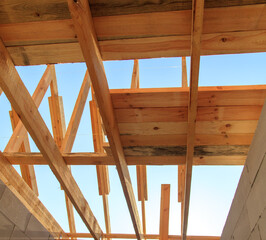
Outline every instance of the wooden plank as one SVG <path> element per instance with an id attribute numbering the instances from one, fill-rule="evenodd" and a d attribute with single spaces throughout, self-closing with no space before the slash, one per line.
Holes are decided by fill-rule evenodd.
<path id="1" fill-rule="evenodd" d="M 134 234 L 125 234 L 113 233 L 111 234 L 104 234 L 102 235 L 106 238 L 108 237 L 116 239 L 121 239 L 119 238 L 126 239 L 136 239 L 136 235 Z M 187 239 L 190 240 L 220 240 L 220 237 L 218 236 L 187 236 Z M 85 233 L 77 233 L 73 235 L 69 234 L 67 235 L 72 236 L 73 236 L 81 238 L 91 238 L 91 234 Z M 146 238 L 144 239 L 159 239 L 160 237 L 160 235 L 156 234 L 147 234 L 143 236 Z M 170 240 L 181 240 L 181 236 L 177 235 L 169 235 L 168 238 Z"/>
<path id="2" fill-rule="evenodd" d="M 69 9 L 71 14 L 82 51 L 84 56 L 91 79 L 97 102 L 107 135 L 112 151 L 116 164 L 117 169 L 127 203 L 133 224 L 134 229 L 138 239 L 142 239 L 142 232 L 140 220 L 133 190 L 128 169 L 125 158 L 115 117 L 110 94 L 106 77 L 100 53 L 98 48 L 98 44 L 95 33 L 89 5 L 87 1 L 83 0 L 76 2 L 68 0 Z"/>
<path id="3" fill-rule="evenodd" d="M 167 88 L 153 89 L 127 89 L 123 90 L 119 89 L 115 90 L 110 90 L 112 99 L 113 105 L 115 109 L 120 108 L 145 108 L 176 107 L 188 107 L 188 90 L 181 88 Z M 198 102 L 198 107 L 202 107 L 235 106 L 263 106 L 266 95 L 266 85 L 254 85 L 252 86 L 228 86 L 206 87 L 199 87 Z"/>
<path id="4" fill-rule="evenodd" d="M 66 237 L 66 235 L 63 230 L 50 213 L 45 207 L 42 203 L 37 196 L 28 185 L 22 178 L 8 160 L 4 157 L 2 152 L 0 152 L 0 178 L 12 192 L 22 203 L 35 218 L 55 237 L 60 238 L 61 236 Z"/>
<path id="5" fill-rule="evenodd" d="M 71 18 L 68 10 L 66 1 L 62 0 L 48 0 L 44 2 L 40 0 L 36 0 L 30 3 L 26 1 L 13 0 L 8 3 L 4 1 L 0 3 L 0 7 L 2 10 L 0 16 L 0 23 L 29 22 Z M 121 0 L 114 2 L 106 0 L 93 0 L 91 3 L 91 8 L 92 16 L 112 16 L 124 14 L 124 15 L 141 13 L 173 11 L 191 10 L 191 1 L 181 2 L 177 0 L 173 1 L 166 0 L 158 2 L 157 1 L 147 2 L 143 1 L 133 2 L 129 0 Z M 246 0 L 228 1 L 224 0 L 218 2 L 214 0 L 206 1 L 206 8 L 215 8 L 235 6 L 241 6 L 266 3 L 264 0 Z"/>
<path id="6" fill-rule="evenodd" d="M 173 134 L 169 135 L 165 134 L 166 135 L 122 135 L 121 138 L 122 144 L 124 147 L 137 146 L 182 146 L 186 145 L 187 138 L 187 134 Z M 207 145 L 250 145 L 253 139 L 254 133 L 240 134 L 230 134 L 227 133 L 223 134 L 196 134 L 195 144 L 196 146 Z"/>
<path id="7" fill-rule="evenodd" d="M 187 35 L 191 34 L 190 30 L 191 22 L 191 9 L 181 11 L 159 12 L 145 13 L 95 17 L 93 19 L 98 40 L 132 39 L 148 37 L 177 36 L 180 35 Z M 24 18 L 22 23 L 8 23 L 0 25 L 0 32 L 2 39 L 7 46 L 36 44 L 46 43 L 67 42 L 77 41 L 73 25 L 73 21 L 70 19 L 44 20 L 26 22 Z M 265 17 L 265 4 L 257 4 L 255 5 L 247 5 L 239 7 L 229 7 L 205 9 L 204 23 L 203 28 L 203 34 L 243 31 L 266 30 Z M 37 30 L 43 28 L 42 32 Z M 226 21 L 221 21 L 221 19 L 226 19 Z"/>
<path id="8" fill-rule="evenodd" d="M 161 107 L 157 108 L 131 108 L 115 109 L 115 113 L 116 117 L 118 123 L 125 123 L 150 122 L 178 122 L 187 121 L 187 115 L 188 111 L 187 107 L 170 107 L 165 108 Z M 197 114 L 197 121 L 205 121 L 244 120 L 258 120 L 263 106 L 225 106 L 223 107 L 199 107 Z"/>
<path id="9" fill-rule="evenodd" d="M 114 158 L 105 154 L 83 153 L 69 153 L 67 154 L 63 154 L 63 157 L 67 165 L 84 165 L 115 165 Z M 127 164 L 130 165 L 185 165 L 185 156 L 148 156 L 144 158 L 141 156 L 133 156 L 129 157 L 126 157 Z M 222 165 L 244 165 L 246 159 L 246 155 L 239 156 L 233 155 L 235 156 L 194 156 L 193 161 L 193 165 L 207 165 L 211 166 Z M 13 164 L 20 165 L 18 164 L 44 165 L 48 164 L 44 158 L 41 153 L 4 153 L 4 156 Z"/>
<path id="10" fill-rule="evenodd" d="M 160 238 L 158 239 L 163 240 L 168 240 L 169 230 L 169 220 L 170 202 L 170 184 L 162 184 L 161 187 L 161 197 L 160 216 L 160 230 L 159 232 Z"/>
<path id="11" fill-rule="evenodd" d="M 157 135 L 186 134 L 188 131 L 187 122 L 153 122 L 149 123 L 120 123 L 118 124 L 120 135 Z M 253 133 L 255 132 L 258 120 L 245 120 L 241 121 L 200 121 L 196 123 L 196 134 L 234 134 Z"/>
<path id="12" fill-rule="evenodd" d="M 58 96 L 58 89 L 56 76 L 55 67 L 55 65 L 51 66 L 52 77 L 52 81 L 50 85 L 51 95 L 52 96 L 48 98 L 51 117 L 52 126 L 53 130 L 53 134 L 55 141 L 55 142 L 60 149 L 62 147 L 62 143 L 65 135 L 66 130 L 64 112 L 62 97 Z M 74 215 L 73 206 L 65 192 L 65 197 L 67 213 L 69 228 L 70 233 L 76 233 L 75 222 Z M 76 238 L 71 238 L 74 239 Z"/>
<path id="13" fill-rule="evenodd" d="M 166 57 L 177 57 L 188 56 L 190 53 L 190 38 L 189 34 L 184 36 L 173 36 L 132 39 L 111 40 L 99 41 L 99 48 L 103 60 L 117 60 L 140 59 Z M 24 46 L 11 46 L 7 48 L 16 66 L 17 65 L 32 65 L 60 63 L 79 62 L 84 62 L 84 58 L 81 51 L 79 43 L 70 41 L 70 43 L 45 44 Z M 246 53 L 265 52 L 266 32 L 265 30 L 259 30 L 255 31 L 231 32 L 204 34 L 202 38 L 202 55 L 234 54 L 239 53 Z"/>
<path id="14" fill-rule="evenodd" d="M 186 240 L 189 209 L 190 196 L 191 186 L 192 170 L 194 150 L 194 146 L 196 131 L 196 120 L 198 100 L 198 88 L 199 70 L 200 60 L 201 38 L 203 24 L 204 4 L 204 0 L 200 1 L 196 1 L 192 0 L 192 19 L 191 42 L 191 55 L 190 78 L 190 88 L 188 106 L 188 117 L 187 140 L 187 144 L 186 167 L 185 174 L 186 174 L 184 194 L 184 205 L 182 223 L 183 228 L 181 232 L 182 240 Z"/>
<path id="15" fill-rule="evenodd" d="M 0 46 L 1 59 L 0 57 L 0 85 L 15 110 L 20 117 L 23 123 L 42 154 L 43 154 L 51 169 L 67 194 L 79 214 L 87 227 L 94 237 L 96 239 L 100 239 L 102 233 L 101 229 L 88 204 L 64 161 L 59 149 L 55 143 L 48 129 L 31 97 L 19 76 L 7 51 L 2 42 L 1 41 Z"/>
<path id="16" fill-rule="evenodd" d="M 32 96 L 32 99 L 37 108 L 39 107 L 45 95 L 51 81 L 51 73 L 50 68 L 52 68 L 48 65 L 41 79 L 34 92 Z M 19 121 L 15 129 L 14 130 L 12 135 L 8 143 L 5 148 L 4 152 L 17 152 L 19 149 L 27 133 L 26 129 L 21 121 Z M 19 117 L 21 118 L 20 114 Z M 1 47 L 1 42 L 0 45 Z"/>
<path id="17" fill-rule="evenodd" d="M 35 174 L 34 167 L 33 165 L 21 165 L 20 168 L 22 177 L 29 186 L 37 196 L 39 195 L 38 190 L 36 178 Z M 27 133 L 19 149 L 19 152 L 31 152 L 30 147 L 29 139 Z M 11 121 L 12 129 L 14 130 L 19 122 L 20 120 L 18 116 L 14 110 L 13 110 L 9 112 Z"/>

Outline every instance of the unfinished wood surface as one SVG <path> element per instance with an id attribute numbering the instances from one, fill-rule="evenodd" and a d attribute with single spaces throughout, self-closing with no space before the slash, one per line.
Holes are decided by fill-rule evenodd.
<path id="1" fill-rule="evenodd" d="M 139 88 L 139 63 L 137 59 L 134 60 L 133 70 L 131 84 L 131 89 L 135 89 Z"/>
<path id="2" fill-rule="evenodd" d="M 29 186 L 37 196 L 39 195 L 38 190 L 36 178 L 35 174 L 34 167 L 33 165 L 21 165 L 20 168 L 22 177 Z M 29 139 L 27 133 L 18 151 L 21 152 L 31 152 L 30 147 Z M 12 109 L 13 110 L 9 112 L 10 116 L 11 123 L 13 131 L 15 129 L 20 120 L 18 116 L 14 110 Z"/>
<path id="3" fill-rule="evenodd" d="M 67 165 L 84 165 L 115 165 L 114 158 L 105 154 L 83 153 L 70 153 L 68 154 L 64 154 L 62 155 Z M 130 157 L 126 157 L 126 161 L 128 165 L 177 165 L 185 165 L 185 156 L 146 156 L 144 159 L 143 156 L 132 156 Z M 193 165 L 208 165 L 212 166 L 221 165 L 244 165 L 246 158 L 244 155 L 240 156 L 235 155 L 233 156 L 194 156 L 193 161 Z M 13 164 L 17 165 L 21 164 L 42 165 L 46 165 L 48 164 L 44 158 L 41 153 L 29 153 L 31 154 L 23 153 L 4 153 L 4 156 Z"/>
<path id="4" fill-rule="evenodd" d="M 190 197 L 191 185 L 192 171 L 194 151 L 194 146 L 196 131 L 196 120 L 198 100 L 198 84 L 199 74 L 201 41 L 201 37 L 203 25 L 204 4 L 204 0 L 196 1 L 198 0 L 192 0 L 192 19 L 191 42 L 191 57 L 190 76 L 188 110 L 187 143 L 186 166 L 186 170 L 185 172 L 186 176 L 185 180 L 184 199 L 184 203 L 182 223 L 183 228 L 181 232 L 182 240 L 186 240 L 189 209 Z"/>
<path id="5" fill-rule="evenodd" d="M 0 97 L 2 93 L 2 89 L 0 87 Z"/>
<path id="6" fill-rule="evenodd" d="M 169 220 L 170 202 L 170 184 L 162 184 L 161 187 L 161 196 L 160 215 L 160 228 L 159 230 L 160 240 L 168 240 L 169 230 Z"/>
<path id="7" fill-rule="evenodd" d="M 190 35 L 191 21 L 191 9 L 182 11 L 158 12 L 139 14 L 134 14 L 114 16 L 94 17 L 93 20 L 98 41 L 124 39 L 153 38 L 167 36 L 181 36 Z M 19 46 L 47 44 L 50 43 L 77 42 L 73 25 L 73 21 L 69 18 L 64 20 L 57 20 L 30 22 L 3 24 L 0 25 L 0 34 L 6 46 Z M 255 5 L 250 5 L 239 7 L 230 7 L 205 9 L 205 13 L 203 29 L 203 34 L 247 31 L 266 30 L 265 15 L 265 4 L 259 4 Z M 44 31 L 37 31 L 41 28 Z M 221 21 L 221 19 L 226 19 L 226 21 Z"/>
<path id="8" fill-rule="evenodd" d="M 186 134 L 188 131 L 188 122 L 149 122 L 147 123 L 120 123 L 118 124 L 120 135 L 157 135 Z M 196 134 L 233 134 L 254 133 L 257 125 L 258 120 L 244 120 L 242 121 L 200 121 L 195 124 L 196 130 Z"/>
<path id="9" fill-rule="evenodd" d="M 119 238 L 126 239 L 136 239 L 136 235 L 134 234 L 125 234 L 113 233 L 111 234 L 104 234 L 102 235 L 106 238 L 108 237 L 116 239 L 121 239 Z M 220 240 L 220 237 L 218 236 L 187 236 L 187 239 L 190 240 Z M 68 234 L 68 236 L 71 236 L 83 238 L 91 238 L 91 234 L 85 233 L 78 233 L 74 234 Z M 147 234 L 143 236 L 146 239 L 160 239 L 160 235 L 154 234 Z M 181 236 L 179 235 L 169 235 L 168 238 L 170 240 L 181 240 Z"/>
<path id="10" fill-rule="evenodd" d="M 162 135 L 121 135 L 121 139 L 123 147 L 138 146 L 182 146 L 186 145 L 187 139 L 187 134 L 164 134 Z M 224 133 L 222 134 L 196 134 L 195 146 L 216 145 L 249 145 L 251 144 L 254 133 L 238 134 L 232 134 Z"/>
<path id="11" fill-rule="evenodd" d="M 177 107 L 187 107 L 189 94 L 188 89 L 178 88 L 159 88 L 155 89 L 120 89 L 110 90 L 114 108 L 146 108 Z M 263 106 L 266 95 L 266 85 L 254 85 L 252 86 L 228 86 L 206 87 L 199 87 L 198 92 L 198 107 L 238 106 Z"/>
<path id="12" fill-rule="evenodd" d="M 63 104 L 62 97 L 58 96 L 58 90 L 56 74 L 55 69 L 55 65 L 51 66 L 52 77 L 52 81 L 50 85 L 51 97 L 48 98 L 51 117 L 52 126 L 53 130 L 53 134 L 55 141 L 55 142 L 59 148 L 60 149 L 61 149 L 63 140 L 65 136 L 66 130 L 66 129 Z M 70 233 L 76 233 L 75 221 L 74 216 L 73 206 L 65 192 L 64 196 L 65 194 L 66 207 Z M 71 238 L 74 239 L 76 238 Z"/>
<path id="13" fill-rule="evenodd" d="M 106 232 L 108 235 L 111 231 L 110 218 L 109 212 L 108 195 L 110 191 L 109 175 L 108 168 L 107 166 L 96 166 L 97 176 L 98 183 L 99 195 L 102 195 L 104 214 Z M 96 102 L 94 98 L 94 93 L 92 88 L 92 101 L 90 101 L 90 108 L 91 120 L 93 139 L 94 151 L 97 153 L 104 153 L 103 144 L 104 139 L 101 120 L 100 114 Z"/>
<path id="14" fill-rule="evenodd" d="M 134 229 L 138 239 L 142 239 L 142 230 L 132 185 L 129 173 L 122 146 L 117 124 L 114 113 L 112 102 L 105 73 L 101 57 L 99 50 L 89 5 L 87 1 L 83 0 L 76 2 L 68 0 L 69 9 L 71 14 L 82 51 L 91 79 L 97 102 L 104 125 L 116 164 L 117 169 L 132 220 Z"/>
<path id="15" fill-rule="evenodd" d="M 66 1 L 62 0 L 47 0 L 44 2 L 40 0 L 36 0 L 32 2 L 15 0 L 10 1 L 12 2 L 6 2 L 4 1 L 0 3 L 0 7 L 2 10 L 0 16 L 0 23 L 8 23 L 41 21 L 71 18 L 68 10 Z M 147 2 L 143 1 L 133 2 L 129 0 L 110 1 L 106 0 L 93 0 L 90 1 L 92 16 L 108 16 L 126 14 L 146 13 L 153 12 L 174 11 L 191 10 L 191 1 L 181 2 L 177 0 L 173 1 L 166 0 L 158 2 L 154 1 Z M 235 6 L 239 6 L 265 3 L 265 0 L 224 1 L 207 0 L 205 8 L 215 8 Z"/>
<path id="16" fill-rule="evenodd" d="M 51 76 L 51 67 L 48 65 L 41 79 L 34 92 L 32 96 L 33 103 L 37 108 L 39 107 L 50 84 L 52 79 Z M 23 121 L 19 121 L 16 126 L 10 139 L 7 145 L 6 146 L 4 151 L 9 152 L 17 152 L 19 149 L 27 133 L 27 131 L 22 122 Z M 16 92 L 19 92 L 19 89 L 17 88 Z M 2 43 L 0 43 L 1 48 L 2 47 Z M 25 85 L 22 82 L 23 86 Z M 12 108 L 13 106 L 11 102 Z M 21 118 L 20 113 L 19 116 Z"/>
<path id="17" fill-rule="evenodd" d="M 109 40 L 99 42 L 99 47 L 103 60 L 117 60 L 140 59 L 166 57 L 177 57 L 188 56 L 190 53 L 190 35 L 186 36 L 173 36 L 135 39 Z M 66 43 L 46 44 L 23 46 L 11 46 L 7 48 L 16 66 L 17 65 L 33 65 L 57 63 L 84 62 L 84 58 L 81 51 L 80 46 L 77 42 Z M 208 34 L 203 35 L 202 44 L 202 55 L 232 54 L 243 53 L 265 52 L 266 32 L 265 30 L 259 30 L 257 31 L 231 32 Z"/>
<path id="18" fill-rule="evenodd" d="M 0 57 L 0 85 L 9 100 L 34 141 L 36 145 L 44 156 L 50 167 L 53 172 L 67 194 L 85 224 L 94 237 L 96 239 L 100 239 L 102 233 L 101 229 L 88 204 L 63 159 L 59 149 L 56 144 L 31 97 L 19 76 L 15 68 L 9 55 L 2 42 L 1 41 L 0 46 L 1 59 Z"/>
<path id="19" fill-rule="evenodd" d="M 143 108 L 139 107 L 137 108 L 127 108 L 115 109 L 115 113 L 116 117 L 118 123 L 128 123 L 151 122 L 183 122 L 188 120 L 187 117 L 188 110 L 187 107 L 165 107 Z M 203 121 L 238 120 L 258 120 L 261 112 L 262 106 L 258 106 L 235 106 L 213 107 L 199 107 L 197 111 L 197 121 Z"/>
<path id="20" fill-rule="evenodd" d="M 42 203 L 37 196 L 27 184 L 21 177 L 15 169 L 10 163 L 3 155 L 0 151 L 0 179 L 22 203 L 28 210 L 47 230 L 49 232 L 55 237 L 61 237 L 59 236 L 67 237 L 63 230 L 50 213 L 45 207 Z"/>

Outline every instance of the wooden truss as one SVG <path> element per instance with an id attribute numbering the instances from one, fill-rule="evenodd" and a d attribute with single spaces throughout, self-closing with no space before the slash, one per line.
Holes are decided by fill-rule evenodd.
<path id="1" fill-rule="evenodd" d="M 22 202 L 26 207 L 55 238 L 62 239 L 93 238 L 164 239 L 218 240 L 220 237 L 187 236 L 187 232 L 192 172 L 193 165 L 243 165 L 252 140 L 266 94 L 266 85 L 248 86 L 198 87 L 200 59 L 201 55 L 255 52 L 262 52 L 266 50 L 266 21 L 265 2 L 253 0 L 235 1 L 212 1 L 197 0 L 180 2 L 173 0 L 172 5 L 161 3 L 152 4 L 139 1 L 125 8 L 123 0 L 115 1 L 103 0 L 100 11 L 96 1 L 76 0 L 63 1 L 58 0 L 36 1 L 28 3 L 28 8 L 22 8 L 16 1 L 8 7 L 5 0 L 0 5 L 11 18 L 0 16 L 0 93 L 4 92 L 12 106 L 10 113 L 13 133 L 4 151 L 0 153 L 0 178 Z M 178 165 L 178 200 L 181 204 L 181 236 L 169 236 L 170 185 L 161 185 L 161 207 L 159 235 L 147 234 L 145 204 L 148 199 L 147 172 L 147 165 Z M 182 88 L 140 89 L 138 58 L 178 57 L 182 57 Z M 33 165 L 49 165 L 64 191 L 70 232 L 66 234 L 38 198 L 38 189 Z M 86 61 L 87 69 L 69 124 L 66 128 L 62 98 L 59 94 L 54 63 L 75 62 Z M 108 165 L 116 166 L 130 214 L 135 234 L 112 233 L 109 212 L 108 197 L 110 190 Z M 96 165 L 99 193 L 102 197 L 105 221 L 106 233 L 103 232 L 71 173 L 71 165 Z M 130 89 L 109 89 L 102 60 L 120 60 L 135 58 Z M 94 153 L 71 153 L 90 88 L 92 93 L 90 108 L 94 149 Z M 14 65 L 33 65 L 35 64 L 48 64 L 46 69 L 33 95 L 30 96 Z M 38 110 L 49 85 L 51 92 L 49 104 L 53 133 L 53 137 Z M 141 203 L 142 221 L 139 215 L 128 168 L 129 165 L 135 165 L 137 174 L 138 199 Z M 73 206 L 91 233 L 77 233 L 75 223 Z M 41 152 L 31 153 L 28 132 Z M 188 81 L 185 56 L 191 56 L 189 87 Z M 22 177 L 17 173 L 12 165 L 20 165 Z M 106 134 L 109 142 L 104 142 Z"/>

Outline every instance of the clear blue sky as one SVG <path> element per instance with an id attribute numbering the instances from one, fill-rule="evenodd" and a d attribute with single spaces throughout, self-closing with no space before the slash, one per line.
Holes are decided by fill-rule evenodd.
<path id="1" fill-rule="evenodd" d="M 243 167 L 220 167 L 193 167 L 191 200 L 188 230 L 189 235 L 220 235 L 223 228 L 230 205 Z M 228 55 L 201 57 L 199 86 L 245 85 L 266 84 L 266 53 L 254 54 Z M 147 233 L 159 233 L 160 195 L 160 184 L 171 183 L 170 224 L 169 234 L 180 234 L 180 206 L 177 200 L 177 167 L 154 167 L 148 167 L 148 200 L 146 208 Z M 181 86 L 181 58 L 162 58 L 160 59 L 140 60 L 140 87 L 144 88 L 155 87 L 174 87 Z M 37 181 L 41 200 L 65 231 L 69 232 L 65 205 L 64 196 L 57 181 L 47 166 L 35 166 Z M 59 93 L 63 98 L 66 120 L 66 124 L 68 124 L 86 69 L 85 64 L 64 64 L 56 65 Z M 134 233 L 120 183 L 115 167 L 109 167 L 111 190 L 109 197 L 111 223 L 112 233 Z M 97 180 L 95 166 L 83 166 L 81 167 L 72 167 L 73 174 L 83 193 L 90 205 L 103 230 L 105 230 L 102 201 L 98 193 Z M 133 65 L 133 61 L 114 61 L 104 63 L 110 89 L 111 88 L 129 88 L 130 84 Z M 72 152 L 88 152 L 93 151 L 93 147 L 90 120 L 89 105 L 87 101 L 74 146 Z M 0 150 L 3 151 L 12 133 L 9 115 L 10 105 L 3 93 L 0 97 L 1 114 L 0 135 Z M 30 67 L 16 67 L 28 90 L 32 94 L 47 66 L 32 66 Z M 39 110 L 51 132 L 51 125 L 47 98 L 50 94 L 49 88 Z M 87 229 L 77 214 L 75 214 L 77 232 L 87 232 Z M 129 167 L 135 194 L 137 189 L 135 167 Z M 33 152 L 39 151 L 31 140 L 31 148 Z M 189 70 L 189 58 L 187 58 L 188 72 Z M 138 202 L 139 212 L 141 213 L 140 205 Z M 89 93 L 89 100 L 92 98 Z"/>

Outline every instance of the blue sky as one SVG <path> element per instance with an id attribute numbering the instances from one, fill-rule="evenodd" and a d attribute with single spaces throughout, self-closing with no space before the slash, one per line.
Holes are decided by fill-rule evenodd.
<path id="1" fill-rule="evenodd" d="M 188 230 L 188 234 L 195 235 L 220 235 L 243 167 L 236 166 L 232 167 L 212 167 L 193 167 L 191 201 Z M 260 53 L 258 54 L 247 54 L 212 56 L 201 57 L 199 86 L 244 85 L 266 84 L 266 54 Z M 170 222 L 169 234 L 180 234 L 180 205 L 177 201 L 177 166 L 165 167 L 150 166 L 147 170 L 148 176 L 148 200 L 146 207 L 147 233 L 159 233 L 160 197 L 161 184 L 171 183 Z M 181 86 L 181 58 L 163 58 L 159 59 L 140 60 L 140 87 L 144 88 L 155 87 L 176 87 Z M 48 166 L 35 166 L 37 181 L 41 200 L 65 231 L 69 232 L 65 207 L 64 194 Z M 63 96 L 63 100 L 66 119 L 66 124 L 68 124 L 86 69 L 84 62 L 77 64 L 62 64 L 56 65 L 59 95 Z M 115 167 L 109 167 L 111 190 L 109 197 L 111 223 L 112 233 L 133 233 L 133 229 L 120 183 Z M 98 193 L 97 180 L 95 166 L 72 167 L 73 175 L 90 205 L 103 230 L 105 230 L 102 204 L 102 200 Z M 104 63 L 108 81 L 110 88 L 129 88 L 133 66 L 133 61 L 113 61 Z M 72 152 L 88 152 L 93 151 L 89 106 L 87 101 L 74 146 Z M 1 114 L 0 137 L 0 150 L 3 151 L 12 133 L 9 115 L 10 105 L 3 93 L 0 97 Z M 16 67 L 30 93 L 33 93 L 44 71 L 47 66 L 32 66 L 28 67 Z M 49 89 L 39 109 L 39 110 L 51 132 L 51 126 L 48 103 Z M 77 232 L 88 232 L 86 228 L 77 214 L 75 214 Z M 136 197 L 137 191 L 135 167 L 129 167 Z M 31 148 L 33 152 L 39 151 L 31 140 Z M 189 58 L 187 58 L 188 71 L 189 73 Z M 140 204 L 138 201 L 139 213 L 141 214 Z M 92 99 L 89 93 L 88 100 Z"/>

